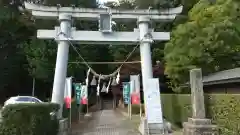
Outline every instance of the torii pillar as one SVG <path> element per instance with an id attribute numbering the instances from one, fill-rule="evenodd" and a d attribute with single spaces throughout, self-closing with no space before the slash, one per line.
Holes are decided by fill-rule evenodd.
<path id="1" fill-rule="evenodd" d="M 68 59 L 69 49 L 69 44 L 67 40 L 63 40 L 58 42 L 58 46 L 56 62 L 54 80 L 53 86 L 52 97 L 51 102 L 56 103 L 63 103 L 64 92 L 58 92 L 60 91 L 64 91 L 65 85 L 65 80 L 67 72 Z M 59 16 L 60 26 L 60 30 L 64 33 L 66 37 L 70 37 L 71 23 L 71 16 L 67 14 L 61 14 Z M 63 104 L 60 104 L 60 109 L 58 112 L 58 118 L 62 118 L 62 114 Z"/>
<path id="2" fill-rule="evenodd" d="M 153 41 L 151 37 L 148 38 L 146 37 L 149 31 L 149 28 L 150 18 L 145 16 L 141 16 L 140 18 L 139 16 L 138 22 L 140 34 L 140 47 L 141 65 L 142 78 L 143 86 L 143 90 L 148 90 L 148 88 L 146 88 L 146 83 L 148 79 L 153 78 L 152 66 L 151 51 L 151 46 L 150 46 Z"/>

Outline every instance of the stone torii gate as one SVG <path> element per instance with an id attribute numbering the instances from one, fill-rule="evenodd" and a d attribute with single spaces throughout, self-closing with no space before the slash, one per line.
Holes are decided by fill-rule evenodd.
<path id="1" fill-rule="evenodd" d="M 146 87 L 146 80 L 153 78 L 152 69 L 152 65 L 150 45 L 154 40 L 159 41 L 165 41 L 170 39 L 170 32 L 154 32 L 154 30 L 149 28 L 150 20 L 157 21 L 170 21 L 174 20 L 176 16 L 182 12 L 182 6 L 177 7 L 160 11 L 158 10 L 128 10 L 106 9 L 91 9 L 87 8 L 65 7 L 56 7 L 42 6 L 25 2 L 25 8 L 31 11 L 33 16 L 37 18 L 46 19 L 59 19 L 60 23 L 60 27 L 55 27 L 55 30 L 37 30 L 37 37 L 40 39 L 55 39 L 58 43 L 58 47 L 54 80 L 53 87 L 52 98 L 52 102 L 57 103 L 61 105 L 63 104 L 64 90 L 65 81 L 67 70 L 69 47 L 69 42 L 80 44 L 95 44 L 128 45 L 132 45 L 140 43 L 141 65 L 142 70 L 143 86 L 144 91 L 148 90 Z M 86 20 L 99 20 L 99 31 L 81 31 L 71 26 L 72 22 L 72 18 Z M 138 23 L 138 27 L 131 32 L 120 32 L 112 31 L 111 27 L 111 23 L 112 19 L 117 22 L 123 20 L 136 20 Z M 61 106 L 61 108 L 59 112 L 63 111 Z M 61 113 L 59 113 L 59 117 L 61 117 Z"/>

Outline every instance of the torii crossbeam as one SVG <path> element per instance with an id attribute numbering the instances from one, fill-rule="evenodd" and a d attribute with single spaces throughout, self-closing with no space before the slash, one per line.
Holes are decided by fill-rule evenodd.
<path id="1" fill-rule="evenodd" d="M 37 38 L 44 39 L 51 39 L 55 38 L 56 41 L 58 41 L 58 47 L 54 80 L 52 98 L 52 102 L 60 104 L 61 108 L 57 117 L 61 118 L 62 107 L 64 94 L 65 81 L 67 70 L 68 57 L 69 47 L 69 42 L 89 44 L 135 44 L 140 43 L 141 65 L 142 71 L 143 87 L 144 91 L 150 90 L 146 86 L 146 84 L 149 79 L 153 78 L 152 67 L 151 53 L 150 44 L 155 40 L 159 41 L 168 40 L 170 39 L 170 32 L 155 32 L 151 29 L 149 27 L 150 20 L 157 21 L 170 21 L 174 20 L 176 16 L 182 12 L 182 6 L 175 8 L 164 10 L 128 10 L 106 9 L 91 9 L 85 8 L 63 7 L 57 7 L 41 6 L 25 2 L 25 8 L 31 11 L 33 16 L 38 18 L 49 19 L 59 19 L 60 23 L 60 27 L 56 27 L 55 30 L 38 30 Z M 138 22 L 138 29 L 134 29 L 133 32 L 111 32 L 111 26 L 103 27 L 105 20 L 101 21 L 101 15 L 107 15 L 107 19 L 111 18 L 116 21 L 127 20 L 134 20 Z M 100 17 L 100 28 L 107 28 L 107 32 L 103 31 L 81 31 L 77 30 L 71 26 L 72 22 L 72 18 L 86 20 L 98 20 Z M 157 121 L 159 122 L 154 124 L 162 124 L 164 121 Z M 144 99 L 148 96 L 144 93 Z M 160 126 L 156 125 L 155 128 Z M 144 105 L 148 106 L 147 103 Z"/>
<path id="2" fill-rule="evenodd" d="M 59 15 L 60 14 L 64 13 L 69 14 L 71 14 L 72 17 L 76 19 L 89 20 L 98 20 L 99 16 L 99 14 L 102 14 L 111 13 L 114 20 L 123 20 L 121 19 L 128 20 L 136 20 L 141 16 L 150 16 L 151 20 L 158 21 L 171 21 L 175 19 L 176 15 L 182 12 L 183 7 L 181 6 L 180 6 L 176 8 L 172 8 L 164 10 L 142 10 L 138 9 L 134 10 L 118 9 L 107 9 L 101 8 L 95 9 L 87 8 L 67 7 L 59 7 L 43 6 L 25 2 L 25 5 L 26 9 L 31 10 L 33 16 L 37 18 L 48 19 L 58 19 Z"/>
<path id="3" fill-rule="evenodd" d="M 99 44 L 124 45 L 134 45 L 138 44 L 140 40 L 139 37 L 140 34 L 139 29 L 134 29 L 134 31 L 132 32 L 112 32 L 109 34 L 103 34 L 102 32 L 96 31 L 77 31 L 76 28 L 72 27 L 70 34 L 70 36 L 67 40 L 63 35 L 59 35 L 60 31 L 61 33 L 60 27 L 55 27 L 55 30 L 38 30 L 37 33 L 37 37 L 40 39 L 54 39 L 58 41 L 62 41 L 66 40 L 70 41 L 74 43 L 81 44 Z M 154 31 L 150 29 L 149 32 L 151 34 L 152 38 L 151 40 L 159 41 L 163 41 L 171 39 L 170 38 L 170 33 L 168 32 L 154 32 Z"/>

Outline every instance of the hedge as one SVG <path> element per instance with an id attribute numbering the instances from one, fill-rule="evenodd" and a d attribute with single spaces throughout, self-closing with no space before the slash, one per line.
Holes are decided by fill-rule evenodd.
<path id="1" fill-rule="evenodd" d="M 20 104 L 15 104 L 6 106 L 2 111 L 2 121 L 0 125 L 0 135 L 57 135 L 58 131 L 58 128 L 59 124 L 57 118 L 50 115 L 51 112 L 56 112 L 59 108 L 60 107 L 56 104 L 47 103 L 31 104 L 24 103 Z"/>
<path id="2" fill-rule="evenodd" d="M 214 124 L 218 125 L 220 134 L 223 135 L 239 135 L 240 133 L 240 104 L 239 106 L 240 100 L 240 95 L 236 94 L 230 95 L 232 94 L 206 94 L 205 97 L 206 114 L 207 118 L 209 118 L 213 120 L 213 124 Z M 191 98 L 189 94 L 162 94 L 161 97 L 162 104 L 163 114 L 166 119 L 174 124 L 181 126 L 183 122 L 186 122 L 188 118 L 192 116 L 191 103 Z M 139 106 L 134 105 L 132 111 L 133 114 L 139 113 Z"/>

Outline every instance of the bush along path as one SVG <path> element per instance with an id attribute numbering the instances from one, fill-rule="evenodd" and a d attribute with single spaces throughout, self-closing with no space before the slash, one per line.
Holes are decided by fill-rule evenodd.
<path id="1" fill-rule="evenodd" d="M 33 104 L 27 104 L 21 103 L 23 104 L 18 104 L 8 105 L 2 112 L 2 121 L 0 125 L 0 135 L 57 135 L 58 131 L 59 123 L 56 117 L 51 117 L 51 112 L 57 112 L 58 108 L 60 107 L 56 104 L 49 103 Z"/>

